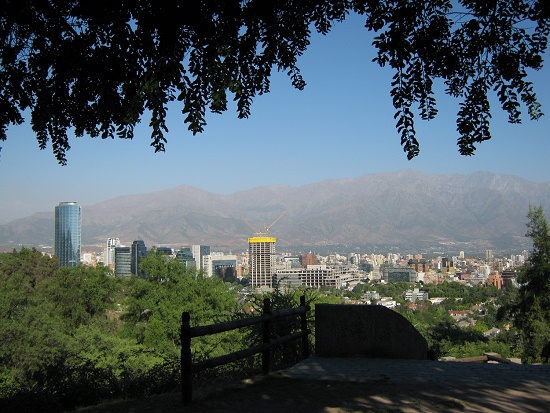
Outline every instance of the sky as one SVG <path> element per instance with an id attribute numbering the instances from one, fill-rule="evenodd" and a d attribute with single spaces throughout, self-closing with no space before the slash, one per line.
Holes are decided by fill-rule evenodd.
<path id="1" fill-rule="evenodd" d="M 523 115 L 523 124 L 510 125 L 495 98 L 492 105 L 491 140 L 478 145 L 473 157 L 460 156 L 457 145 L 456 118 L 459 102 L 445 95 L 441 84 L 436 84 L 438 117 L 428 122 L 420 120 L 417 111 L 415 128 L 420 145 L 420 155 L 409 162 L 401 147 L 390 96 L 392 69 L 380 67 L 371 60 L 376 56 L 371 34 L 364 28 L 360 17 L 352 16 L 343 23 L 338 23 L 327 36 L 315 34 L 308 49 L 298 62 L 307 85 L 304 91 L 295 90 L 286 74 L 276 73 L 272 79 L 270 93 L 255 98 L 249 119 L 238 119 L 234 106 L 222 115 L 208 114 L 205 132 L 195 135 L 188 131 L 177 103 L 169 107 L 166 153 L 153 153 L 147 119 L 143 118 L 133 140 L 73 138 L 67 156 L 68 166 L 57 164 L 50 146 L 41 152 L 28 122 L 9 129 L 7 141 L 0 144 L 0 224 L 38 212 L 51 211 L 60 201 L 75 201 L 86 207 L 122 195 L 146 193 L 187 185 L 218 194 L 228 194 L 266 185 L 283 184 L 296 187 L 329 179 L 355 178 L 368 174 L 412 169 L 432 174 L 467 174 L 477 171 L 514 175 L 535 182 L 550 182 L 550 67 L 529 74 L 546 115 L 536 122 Z"/>

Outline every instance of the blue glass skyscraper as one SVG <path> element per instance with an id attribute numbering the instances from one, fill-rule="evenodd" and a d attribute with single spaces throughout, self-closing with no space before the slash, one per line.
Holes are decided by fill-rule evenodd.
<path id="1" fill-rule="evenodd" d="M 131 252 L 131 274 L 134 274 L 138 276 L 142 276 L 140 268 L 141 259 L 147 255 L 147 249 L 145 245 L 143 240 L 135 240 L 132 245 Z"/>
<path id="2" fill-rule="evenodd" d="M 81 249 L 81 207 L 75 202 L 61 202 L 55 208 L 55 255 L 60 259 L 60 266 L 69 267 L 74 267 L 80 263 Z"/>

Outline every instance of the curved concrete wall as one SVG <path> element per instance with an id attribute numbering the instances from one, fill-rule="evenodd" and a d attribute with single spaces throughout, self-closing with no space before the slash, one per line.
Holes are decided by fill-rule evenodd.
<path id="1" fill-rule="evenodd" d="M 316 304 L 315 309 L 315 352 L 317 356 L 330 357 L 358 357 L 404 359 L 428 359 L 428 344 L 424 338 L 407 319 L 396 312 L 382 306 L 374 305 L 342 305 Z"/>

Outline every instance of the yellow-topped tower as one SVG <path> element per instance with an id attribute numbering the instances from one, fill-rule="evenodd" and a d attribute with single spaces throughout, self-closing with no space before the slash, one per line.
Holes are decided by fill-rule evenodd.
<path id="1" fill-rule="evenodd" d="M 270 225 L 265 227 L 265 232 L 260 231 L 255 228 L 242 217 L 243 221 L 255 232 L 255 236 L 248 238 L 249 252 L 249 267 L 251 279 L 251 284 L 253 288 L 259 288 L 263 287 L 272 288 L 274 271 L 276 248 L 275 250 L 276 238 L 270 235 L 269 230 L 284 214 L 284 212 Z"/>
<path id="2" fill-rule="evenodd" d="M 272 288 L 273 269 L 275 261 L 275 249 L 276 237 L 252 237 L 248 238 L 249 252 L 249 256 L 251 283 L 253 287 L 267 287 Z"/>

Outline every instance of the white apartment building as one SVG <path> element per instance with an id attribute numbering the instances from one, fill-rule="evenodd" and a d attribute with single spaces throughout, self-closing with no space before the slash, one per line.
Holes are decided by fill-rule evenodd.
<path id="1" fill-rule="evenodd" d="M 108 267 L 114 268 L 115 260 L 115 248 L 121 246 L 120 239 L 118 238 L 108 238 L 106 243 L 106 247 L 104 253 L 104 265 Z"/>
<path id="2" fill-rule="evenodd" d="M 420 291 L 418 288 L 414 288 L 416 289 L 405 291 L 404 296 L 405 300 L 413 302 L 427 300 L 429 299 L 428 292 L 424 291 Z"/>
<path id="3" fill-rule="evenodd" d="M 324 264 L 322 265 L 308 265 L 307 268 L 283 269 L 277 270 L 275 275 L 278 283 L 283 286 L 300 286 L 304 285 L 311 288 L 319 288 L 323 286 L 338 288 L 346 287 L 349 283 L 359 281 L 361 277 L 358 269 L 354 267 L 340 266 L 328 266 Z"/>

